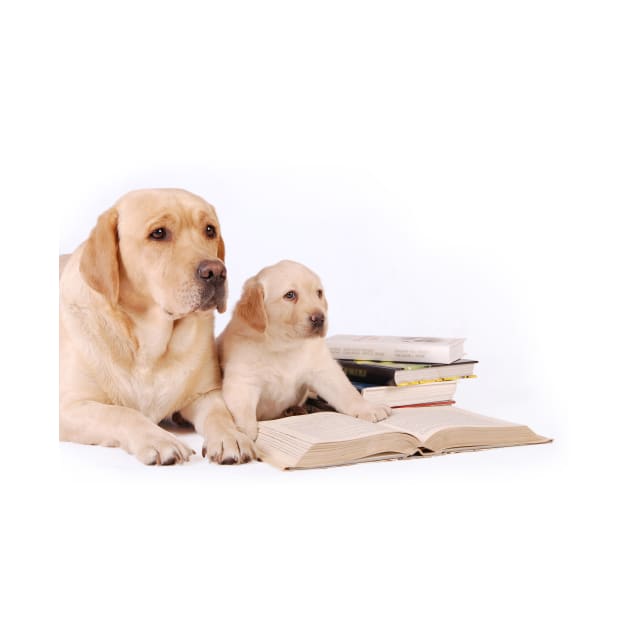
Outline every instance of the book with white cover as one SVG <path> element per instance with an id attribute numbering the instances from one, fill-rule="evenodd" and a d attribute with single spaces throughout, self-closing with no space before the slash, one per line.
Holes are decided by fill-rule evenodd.
<path id="1" fill-rule="evenodd" d="M 461 338 L 445 338 L 390 336 L 360 335 L 334 335 L 327 338 L 326 342 L 334 358 L 339 359 L 356 359 L 382 361 L 406 361 L 440 363 L 451 363 L 461 358 L 464 354 L 463 347 L 465 339 Z"/>
<path id="2" fill-rule="evenodd" d="M 450 400 L 454 398 L 457 384 L 455 380 L 405 386 L 372 386 L 364 383 L 352 382 L 365 399 L 376 404 L 383 404 L 394 407 Z"/>

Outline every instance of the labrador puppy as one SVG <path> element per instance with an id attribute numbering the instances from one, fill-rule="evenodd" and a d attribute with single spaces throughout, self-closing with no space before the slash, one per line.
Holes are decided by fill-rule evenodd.
<path id="1" fill-rule="evenodd" d="M 63 263 L 60 281 L 60 440 L 122 448 L 146 464 L 172 464 L 187 461 L 194 451 L 157 424 L 177 411 L 204 436 L 204 457 L 223 464 L 247 462 L 255 456 L 252 440 L 237 429 L 221 394 L 221 377 L 213 331 L 214 309 L 224 313 L 226 306 L 225 248 L 215 208 L 198 196 L 179 189 L 138 190 L 125 195 L 109 210 L 100 216 L 88 239 Z"/>
<path id="2" fill-rule="evenodd" d="M 388 407 L 367 402 L 354 388 L 330 353 L 325 342 L 327 326 L 327 303 L 321 281 L 311 270 L 296 262 L 284 260 L 261 271 L 245 283 L 242 296 L 236 306 L 231 320 L 218 339 L 220 361 L 223 371 L 223 395 L 238 427 L 252 439 L 257 437 L 257 421 L 281 417 L 286 408 L 302 405 L 311 390 L 317 393 L 340 412 L 370 421 L 377 421 L 385 418 L 392 412 Z"/>

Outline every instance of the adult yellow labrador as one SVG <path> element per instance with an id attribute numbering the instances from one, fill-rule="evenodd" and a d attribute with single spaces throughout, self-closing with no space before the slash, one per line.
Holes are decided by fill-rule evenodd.
<path id="1" fill-rule="evenodd" d="M 221 464 L 243 463 L 256 457 L 252 440 L 237 429 L 221 394 L 221 377 L 214 338 L 213 311 L 225 312 L 227 292 L 224 243 L 214 208 L 198 196 L 176 188 L 133 191 L 100 216 L 89 237 L 65 262 L 60 281 L 60 440 L 121 447 L 146 464 L 172 464 L 187 461 L 194 451 L 157 424 L 178 410 L 204 437 L 204 455 Z"/>

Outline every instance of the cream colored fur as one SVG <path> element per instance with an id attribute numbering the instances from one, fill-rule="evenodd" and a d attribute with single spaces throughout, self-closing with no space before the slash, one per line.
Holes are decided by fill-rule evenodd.
<path id="1" fill-rule="evenodd" d="M 178 411 L 204 436 L 204 453 L 219 463 L 246 462 L 255 456 L 251 439 L 237 429 L 221 395 L 221 378 L 214 337 L 214 309 L 225 311 L 226 285 L 217 275 L 201 278 L 200 263 L 211 265 L 215 271 L 223 270 L 224 246 L 215 209 L 203 199 L 185 191 L 173 189 L 133 191 L 119 200 L 114 207 L 102 214 L 89 238 L 69 258 L 60 262 L 60 440 L 120 447 L 147 464 L 169 464 L 187 461 L 194 451 L 157 424 Z"/>
<path id="2" fill-rule="evenodd" d="M 220 359 L 224 375 L 223 387 L 224 399 L 234 418 L 237 426 L 253 440 L 257 434 L 257 421 L 280 417 L 287 408 L 302 404 L 312 389 L 340 412 L 371 421 L 383 420 L 392 412 L 387 406 L 370 404 L 360 396 L 331 355 L 325 343 L 327 304 L 320 279 L 307 267 L 292 261 L 282 261 L 275 265 L 265 268 L 245 283 L 242 296 L 227 327 L 218 339 Z"/>

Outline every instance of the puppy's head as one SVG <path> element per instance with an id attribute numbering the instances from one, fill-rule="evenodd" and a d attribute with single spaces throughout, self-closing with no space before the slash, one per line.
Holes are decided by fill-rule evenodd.
<path id="1" fill-rule="evenodd" d="M 179 189 L 136 190 L 121 198 L 113 208 L 101 215 L 84 247 L 80 264 L 81 273 L 90 287 L 102 294 L 113 304 L 123 300 L 133 308 L 142 309 L 156 304 L 171 317 L 178 318 L 196 311 L 207 311 L 216 307 L 219 312 L 225 312 L 227 292 L 224 243 L 214 208 L 200 197 Z"/>
<path id="2" fill-rule="evenodd" d="M 327 329 L 327 303 L 320 279 L 311 270 L 296 262 L 290 261 L 281 261 L 275 265 L 267 267 L 246 282 L 242 296 L 236 308 L 236 315 L 245 321 L 258 332 L 265 332 L 271 336 L 287 340 L 317 337 L 325 337 Z"/>

